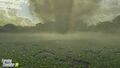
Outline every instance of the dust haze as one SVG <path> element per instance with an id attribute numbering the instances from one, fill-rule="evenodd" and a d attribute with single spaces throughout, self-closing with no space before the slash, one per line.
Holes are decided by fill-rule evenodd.
<path id="1" fill-rule="evenodd" d="M 31 0 L 31 5 L 34 10 L 32 11 L 44 21 L 52 21 L 61 22 L 59 21 L 66 22 L 70 22 L 74 23 L 76 21 L 83 21 L 90 17 L 99 6 L 98 5 L 100 0 Z"/>
<path id="2" fill-rule="evenodd" d="M 34 26 L 17 26 L 13 24 L 7 24 L 3 26 L 0 26 L 0 59 L 6 58 L 10 58 L 19 63 L 20 63 L 20 68 L 39 68 L 37 67 L 44 68 L 94 68 L 119 68 L 120 66 L 120 36 L 120 15 L 118 15 L 118 11 L 114 11 L 110 12 L 108 6 L 105 12 L 104 11 L 104 10 L 99 11 L 99 9 L 104 9 L 105 7 L 100 6 L 101 2 L 101 1 L 105 1 L 105 0 L 30 0 L 30 8 L 32 11 L 33 15 L 37 17 L 40 21 Z M 100 16 L 97 21 L 98 23 L 89 25 L 91 24 L 89 23 L 95 23 L 96 21 L 96 16 L 102 15 L 101 14 L 102 12 L 103 16 Z M 114 7 L 114 9 L 112 8 L 113 11 L 116 8 L 112 5 L 110 3 L 110 6 Z M 92 21 L 88 21 L 93 17 L 95 18 Z M 108 13 L 105 17 L 104 14 L 108 12 Z M 0 68 L 1 68 L 2 64 L 0 64 Z M 106 0 L 110 2 L 111 0 Z M 103 5 L 105 6 L 106 1 L 105 3 Z M 113 16 L 111 15 L 109 14 L 113 14 Z M 117 10 L 119 10 L 118 7 Z M 1 20 L 0 23 L 2 23 Z M 115 12 L 115 17 L 114 15 Z"/>

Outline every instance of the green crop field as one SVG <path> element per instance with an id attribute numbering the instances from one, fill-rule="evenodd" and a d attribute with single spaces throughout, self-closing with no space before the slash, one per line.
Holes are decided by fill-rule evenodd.
<path id="1" fill-rule="evenodd" d="M 84 33 L 63 34 L 44 33 L 0 33 L 0 60 L 3 58 L 9 58 L 13 59 L 13 62 L 17 62 L 20 64 L 19 68 L 120 68 L 120 35 L 118 34 L 111 34 L 93 33 L 87 33 L 82 32 Z M 0 64 L 1 68 L 2 66 L 2 64 Z"/>

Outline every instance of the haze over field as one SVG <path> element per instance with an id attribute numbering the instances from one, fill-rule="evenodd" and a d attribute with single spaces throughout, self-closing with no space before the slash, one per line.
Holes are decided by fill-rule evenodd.
<path id="1" fill-rule="evenodd" d="M 112 34 L 96 33 L 84 32 L 80 32 L 82 33 L 68 34 L 60 34 L 42 33 L 0 33 L 0 59 L 7 58 L 9 58 L 16 62 L 17 62 L 21 65 L 18 66 L 21 68 L 38 68 L 36 67 L 44 68 L 42 67 L 49 68 L 55 68 L 53 67 L 60 68 L 100 68 L 119 68 L 120 66 L 120 45 L 120 35 Z M 3 64 L 0 64 L 0 68 L 2 65 Z"/>
<path id="2" fill-rule="evenodd" d="M 11 3 L 7 1 L 19 1 L 17 0 L 0 0 L 7 3 L 3 7 L 2 2 L 0 2 L 0 55 L 0 59 L 6 58 L 7 59 L 12 59 L 14 63 L 19 63 L 19 68 L 73 68 L 120 68 L 120 8 L 120 0 L 29 0 L 28 3 L 22 2 L 19 3 L 19 8 L 21 8 L 21 10 L 19 10 L 13 7 L 9 8 L 5 8 L 7 4 L 7 6 L 11 7 L 10 6 L 17 3 L 13 2 Z M 0 68 L 3 68 L 1 63 Z M 28 1 L 26 0 L 20 0 L 23 1 Z"/>

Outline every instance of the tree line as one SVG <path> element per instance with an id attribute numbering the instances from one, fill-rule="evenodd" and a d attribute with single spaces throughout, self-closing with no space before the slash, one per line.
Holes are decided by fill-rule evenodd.
<path id="1" fill-rule="evenodd" d="M 98 32 L 120 32 L 120 16 L 117 16 L 116 18 L 111 21 L 109 21 L 101 22 L 95 25 L 88 26 L 87 23 L 79 22 L 80 21 L 76 22 L 75 21 L 74 29 L 73 27 L 69 27 L 73 29 L 74 30 L 66 30 L 69 32 L 73 31 L 72 32 L 78 31 L 76 32 L 83 32 L 87 31 Z M 56 23 L 54 22 L 46 22 L 43 24 L 44 23 L 39 23 L 35 25 L 37 26 L 28 26 L 24 27 L 20 26 L 16 26 L 13 24 L 7 24 L 3 26 L 0 26 L 0 32 L 59 32 L 58 29 L 60 30 L 64 30 L 64 28 L 60 29 L 62 28 L 56 27 Z M 61 33 L 65 33 L 63 32 L 65 31 L 61 32 Z M 64 25 L 64 23 L 61 24 Z"/>

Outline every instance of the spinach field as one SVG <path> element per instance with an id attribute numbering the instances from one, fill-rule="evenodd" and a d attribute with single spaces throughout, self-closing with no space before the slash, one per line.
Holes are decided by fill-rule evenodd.
<path id="1" fill-rule="evenodd" d="M 19 68 L 119 68 L 120 66 L 120 35 L 118 34 L 112 34 L 98 33 L 83 32 L 79 33 L 63 34 L 45 33 L 0 33 L 0 59 L 5 58 L 9 58 L 13 59 L 14 62 L 18 62 L 20 64 Z M 2 64 L 0 64 L 1 68 L 2 66 Z"/>

